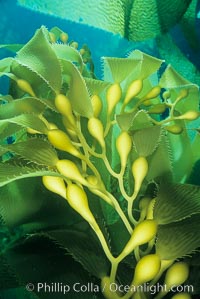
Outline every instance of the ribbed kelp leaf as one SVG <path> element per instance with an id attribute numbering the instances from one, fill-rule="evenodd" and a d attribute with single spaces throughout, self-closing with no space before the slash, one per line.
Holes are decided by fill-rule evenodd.
<path id="1" fill-rule="evenodd" d="M 191 159 L 193 160 L 193 163 L 197 162 L 200 158 L 200 135 L 199 133 L 197 134 L 196 135 L 191 145 L 192 151 L 192 155 Z"/>
<path id="2" fill-rule="evenodd" d="M 14 123 L 21 126 L 25 128 L 30 128 L 42 133 L 46 134 L 48 130 L 46 124 L 37 116 L 39 115 L 31 114 L 20 114 L 22 115 L 18 115 L 18 116 L 6 119 L 0 120 L 0 123 Z"/>
<path id="3" fill-rule="evenodd" d="M 109 263 L 104 253 L 100 244 L 91 232 L 81 232 L 73 230 L 60 230 L 56 231 L 48 232 L 48 235 L 53 238 L 61 245 L 68 250 L 70 254 L 74 257 L 76 261 L 80 262 L 82 265 L 88 272 L 96 277 L 100 278 L 104 275 L 108 274 L 109 270 Z"/>
<path id="4" fill-rule="evenodd" d="M 190 139 L 188 135 L 187 131 L 184 130 L 181 134 L 177 135 L 169 133 L 168 132 L 168 137 L 171 154 L 172 161 L 173 165 L 173 175 L 175 182 L 185 182 L 191 173 L 193 166 L 193 161 L 192 156 L 193 158 L 191 143 Z"/>
<path id="5" fill-rule="evenodd" d="M 112 82 L 115 82 L 119 83 L 123 81 L 127 77 L 131 74 L 131 77 L 137 78 L 139 74 L 141 62 L 141 58 L 121 58 L 103 57 L 104 76 L 104 80 Z"/>
<path id="6" fill-rule="evenodd" d="M 169 34 L 165 34 L 160 36 L 156 38 L 156 41 L 160 57 L 161 57 L 165 60 L 167 64 L 171 64 L 176 70 L 178 72 L 183 76 L 192 82 L 198 85 L 199 85 L 200 79 L 200 73 L 197 69 L 187 58 L 179 49 L 175 44 Z M 173 83 L 173 81 L 171 82 L 170 75 L 169 78 L 169 83 L 172 83 Z M 166 82 L 167 84 L 167 79 Z"/>
<path id="7" fill-rule="evenodd" d="M 24 45 L 25 44 L 2 44 L 4 45 L 0 45 L 0 50 L 2 48 L 8 50 L 9 50 L 15 53 L 21 49 Z"/>
<path id="8" fill-rule="evenodd" d="M 152 125 L 152 124 L 151 120 L 149 116 L 145 110 L 141 110 L 137 112 L 132 120 L 131 127 L 130 125 L 129 132 L 131 133 L 133 131 L 139 130 L 151 127 Z"/>
<path id="9" fill-rule="evenodd" d="M 69 86 L 69 90 L 67 95 L 69 98 L 71 102 L 73 110 L 82 116 L 89 118 L 93 115 L 93 111 L 92 106 L 87 88 L 84 80 L 77 68 L 76 66 L 75 66 L 69 61 L 61 59 L 60 61 L 63 69 L 63 74 L 68 76 L 69 83 L 68 81 Z"/>
<path id="10" fill-rule="evenodd" d="M 80 264 L 73 260 L 73 258 L 68 254 L 66 254 L 66 250 L 61 247 L 57 244 L 45 234 L 33 234 L 33 233 L 23 240 L 17 247 L 12 250 L 9 250 L 6 256 L 8 265 L 15 273 L 19 280 L 19 288 L 15 289 L 2 289 L 1 294 L 5 295 L 3 299 L 11 298 L 20 299 L 24 298 L 29 299 L 41 299 L 48 298 L 50 293 L 51 299 L 66 298 L 79 299 L 81 293 L 81 298 L 86 299 L 94 299 L 94 291 L 81 292 L 80 288 L 89 284 L 93 284 L 93 280 Z M 29 281 L 34 284 L 34 291 L 27 291 L 26 286 Z M 45 285 L 47 288 L 48 284 L 52 288 L 52 292 L 45 292 Z M 43 290 L 38 291 L 38 281 L 43 285 Z M 36 295 L 29 297 L 29 293 Z M 77 287 L 77 291 L 73 290 Z M 62 266 L 66 264 L 66 267 Z M 64 293 L 64 287 L 66 292 Z"/>
<path id="11" fill-rule="evenodd" d="M 98 2 L 96 0 L 84 1 L 80 0 L 74 1 L 67 3 L 56 0 L 54 2 L 44 1 L 37 1 L 37 5 L 30 0 L 18 0 L 19 4 L 32 10 L 40 11 L 40 12 L 57 16 L 61 18 L 66 19 L 84 24 L 92 25 L 92 26 L 120 34 L 123 36 L 125 28 L 124 11 L 127 1 L 124 0 L 115 2 L 105 0 Z"/>
<path id="12" fill-rule="evenodd" d="M 192 48 L 196 50 L 199 50 L 200 44 L 197 33 L 196 28 L 196 22 L 197 6 L 199 1 L 197 0 L 192 0 L 187 10 L 183 16 L 180 23 L 181 27 L 186 38 Z"/>
<path id="13" fill-rule="evenodd" d="M 159 83 L 159 85 L 163 88 L 175 88 L 186 87 L 186 88 L 193 84 L 189 81 L 186 79 L 181 75 L 170 65 L 168 65 L 161 77 Z"/>
<path id="14" fill-rule="evenodd" d="M 200 212 L 200 187 L 192 185 L 186 184 L 177 184 L 165 183 L 163 182 L 160 187 L 157 196 L 156 202 L 154 208 L 154 217 L 159 224 L 167 224 L 172 222 L 179 221 L 192 215 Z"/>
<path id="15" fill-rule="evenodd" d="M 56 16 L 83 24 L 91 25 L 111 32 L 119 34 L 131 40 L 142 40 L 154 37 L 159 34 L 167 31 L 174 25 L 179 22 L 182 16 L 185 12 L 191 0 L 177 0 L 173 1 L 169 0 L 165 1 L 153 0 L 141 0 L 127 1 L 123 0 L 117 1 L 109 1 L 103 0 L 99 2 L 92 0 L 81 1 L 83 0 L 72 1 L 69 3 L 61 2 L 58 0 L 51 2 L 44 0 L 37 1 L 37 5 L 30 0 L 18 0 L 18 3 L 22 6 L 44 13 Z"/>
<path id="16" fill-rule="evenodd" d="M 169 0 L 165 1 L 153 0 L 134 0 L 132 6 L 131 12 L 129 18 L 129 34 L 128 38 L 131 40 L 142 40 L 154 37 L 161 34 L 161 33 L 166 32 L 174 25 L 179 22 L 182 16 L 185 12 L 191 1 L 192 0 L 184 0 L 186 1 L 178 0 L 173 1 Z"/>
<path id="17" fill-rule="evenodd" d="M 84 78 L 84 79 L 86 83 L 87 88 L 91 95 L 97 95 L 99 94 L 104 90 L 111 84 L 108 82 L 103 81 L 90 78 Z"/>
<path id="18" fill-rule="evenodd" d="M 45 105 L 41 102 L 35 98 L 27 97 L 26 98 L 18 99 L 2 105 L 0 105 L 0 120 L 1 120 L 14 117 L 23 113 L 30 113 L 39 114 L 44 111 L 45 107 Z"/>
<path id="19" fill-rule="evenodd" d="M 13 59 L 9 57 L 7 58 L 1 59 L 0 62 L 0 73 L 2 73 L 2 76 L 4 72 L 9 72 L 10 68 L 10 66 L 12 62 Z"/>
<path id="20" fill-rule="evenodd" d="M 191 216 L 191 217 L 178 222 L 174 222 L 169 224 L 163 225 L 159 225 L 156 246 L 156 251 L 162 259 L 176 259 L 192 253 L 196 249 L 200 246 L 200 233 L 199 235 L 200 227 L 200 215 L 199 214 Z"/>
<path id="21" fill-rule="evenodd" d="M 32 138 L 25 141 L 3 146 L 1 146 L 7 149 L 7 150 L 19 155 L 25 159 L 35 163 L 38 164 L 48 166 L 55 166 L 55 165 L 58 160 L 57 154 L 49 142 L 40 138 Z"/>
<path id="22" fill-rule="evenodd" d="M 58 176 L 59 174 L 53 170 L 49 170 L 49 168 L 42 165 L 34 164 L 27 163 L 23 165 L 12 164 L 7 162 L 0 164 L 0 187 L 5 185 L 13 181 L 29 177 L 46 176 Z"/>
<path id="23" fill-rule="evenodd" d="M 166 136 L 162 135 L 161 138 L 160 142 L 158 146 L 154 152 L 149 158 L 148 160 L 149 168 L 148 173 L 146 177 L 148 181 L 159 179 L 166 176 L 171 175 L 172 171 L 171 154 L 168 140 L 167 140 Z"/>
<path id="24" fill-rule="evenodd" d="M 188 111 L 193 110 L 198 111 L 199 109 L 199 89 L 197 85 L 192 85 L 192 84 L 182 89 L 186 89 L 188 93 L 188 95 L 180 101 L 177 104 L 175 110 L 179 111 L 182 114 L 186 113 Z M 181 89 L 177 88 L 171 88 L 173 89 L 169 89 L 171 94 L 170 101 L 171 102 L 173 103 L 179 96 L 181 92 L 182 88 Z"/>
<path id="25" fill-rule="evenodd" d="M 159 69 L 164 60 L 159 59 L 147 54 L 142 52 L 139 50 L 134 50 L 133 52 L 129 54 L 129 58 L 138 59 L 141 61 L 140 68 L 138 71 L 138 78 L 136 79 L 144 79 L 153 74 Z"/>
<path id="26" fill-rule="evenodd" d="M 10 136 L 23 131 L 24 132 L 25 130 L 19 125 L 17 125 L 13 123 L 0 123 L 0 139 L 2 140 L 8 137 L 10 137 Z"/>
<path id="27" fill-rule="evenodd" d="M 81 72 L 83 67 L 83 62 L 82 57 L 79 52 L 75 48 L 70 46 L 66 44 L 60 44 L 56 43 L 51 45 L 52 48 L 55 52 L 58 59 L 66 59 L 76 64 L 80 69 Z"/>
<path id="28" fill-rule="evenodd" d="M 144 156 L 146 157 L 152 154 L 158 146 L 160 142 L 161 134 L 161 127 L 159 126 L 150 126 L 150 127 L 138 130 L 131 130 L 131 135 L 134 147 L 136 151 L 140 156 Z M 134 120 L 132 123 L 132 127 L 134 128 Z"/>
<path id="29" fill-rule="evenodd" d="M 132 122 L 134 118 L 137 113 L 137 112 L 133 111 L 135 112 L 129 112 L 123 113 L 116 115 L 116 120 L 118 124 L 121 129 L 121 130 L 126 131 L 128 131 L 130 129 Z"/>
<path id="30" fill-rule="evenodd" d="M 54 34 L 56 41 L 60 38 L 61 33 L 63 33 L 63 31 L 61 29 L 56 26 L 52 28 L 51 28 L 49 32 Z"/>
<path id="31" fill-rule="evenodd" d="M 198 85 L 193 84 L 184 78 L 174 70 L 174 69 L 170 64 L 166 69 L 161 78 L 159 82 L 159 85 L 164 88 L 168 89 L 170 92 L 170 97 L 168 101 L 172 102 L 173 104 L 183 91 L 187 91 L 187 94 L 183 99 L 178 102 L 176 106 L 176 110 L 180 112 L 182 114 L 188 111 L 189 110 L 198 110 L 199 108 L 199 89 Z"/>
<path id="32" fill-rule="evenodd" d="M 49 42 L 49 34 L 46 28 L 43 26 L 38 30 L 37 30 L 35 34 L 31 40 L 17 53 L 16 60 L 18 63 L 26 67 L 32 71 L 45 81 L 51 89 L 52 89 L 56 92 L 60 92 L 62 82 L 60 65 L 56 55 L 51 46 Z M 35 83 L 29 81 L 28 78 L 20 77 L 27 80 L 31 84 Z"/>

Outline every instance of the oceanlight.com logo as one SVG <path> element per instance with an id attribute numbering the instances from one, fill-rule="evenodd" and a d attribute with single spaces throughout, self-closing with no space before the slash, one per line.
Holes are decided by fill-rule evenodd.
<path id="1" fill-rule="evenodd" d="M 153 295 L 160 292 L 169 293 L 167 292 L 179 293 L 183 293 L 181 292 L 188 293 L 192 293 L 194 292 L 194 288 L 193 285 L 184 285 L 172 286 L 169 291 L 166 284 L 162 284 L 164 285 L 158 283 L 154 285 L 150 285 L 149 283 L 146 283 L 142 285 L 137 286 L 131 285 L 132 286 L 126 285 L 119 285 L 115 283 L 111 283 L 110 286 L 110 291 L 114 293 L 117 292 L 125 293 L 130 292 L 134 293 L 136 292 L 141 293 L 139 292 L 148 293 L 152 295 Z"/>
<path id="2" fill-rule="evenodd" d="M 26 286 L 26 289 L 30 292 L 34 291 L 40 293 L 40 292 L 49 293 L 59 293 L 66 294 L 70 292 L 81 293 L 96 293 L 103 292 L 108 288 L 107 284 L 103 285 L 102 288 L 92 282 L 88 282 L 87 284 L 83 284 L 79 282 L 77 282 L 72 285 L 62 283 L 58 282 L 49 283 L 43 282 L 39 282 L 34 284 L 29 282 Z M 116 283 L 110 283 L 109 288 L 110 292 L 114 293 L 118 292 L 123 293 L 128 293 L 126 292 L 132 293 L 139 292 L 148 293 L 152 295 L 160 292 L 169 293 L 167 292 L 180 293 L 188 293 L 192 294 L 194 291 L 193 285 L 186 285 L 172 286 L 169 290 L 165 284 L 162 285 L 158 283 L 154 285 L 150 285 L 150 283 L 146 283 L 142 285 L 137 286 L 131 285 L 120 285 Z"/>

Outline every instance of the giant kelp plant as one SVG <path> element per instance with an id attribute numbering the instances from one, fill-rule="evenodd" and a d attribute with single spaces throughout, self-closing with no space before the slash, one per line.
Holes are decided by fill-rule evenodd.
<path id="1" fill-rule="evenodd" d="M 90 52 L 86 46 L 78 50 L 78 44 L 74 42 L 68 43 L 68 34 L 55 27 L 50 32 L 42 26 L 25 46 L 5 46 L 10 49 L 21 48 L 14 58 L 5 58 L 0 61 L 1 76 L 9 77 L 9 93 L 0 97 L 0 151 L 1 155 L 0 172 L 0 195 L 1 247 L 0 288 L 6 299 L 14 290 L 15 298 L 74 298 L 140 299 L 149 298 L 160 298 L 187 299 L 200 293 L 198 284 L 200 235 L 200 187 L 195 180 L 198 166 L 200 141 L 199 130 L 193 121 L 199 118 L 199 93 L 198 86 L 189 82 L 163 61 L 136 50 L 126 58 L 103 57 L 104 80 L 95 79 Z M 40 286 L 46 283 L 51 286 L 45 289 Z M 55 283 L 60 284 L 60 289 L 55 289 Z"/>

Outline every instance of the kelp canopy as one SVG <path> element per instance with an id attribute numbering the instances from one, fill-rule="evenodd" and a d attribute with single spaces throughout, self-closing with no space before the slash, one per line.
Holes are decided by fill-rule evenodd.
<path id="1" fill-rule="evenodd" d="M 18 0 L 19 5 L 35 11 L 55 16 L 81 24 L 87 25 L 102 29 L 119 35 L 131 41 L 147 41 L 155 37 L 155 46 L 160 58 L 165 60 L 168 64 L 172 64 L 172 66 L 186 78 L 200 86 L 200 80 L 199 63 L 190 57 L 180 45 L 177 46 L 176 37 L 172 35 L 170 29 L 179 23 L 180 33 L 184 35 L 196 58 L 200 49 L 200 44 L 196 26 L 196 19 L 198 0 L 120 0 L 116 1 L 112 0 L 86 0 L 66 1 L 54 0 L 56 1 L 40 0 L 35 1 L 29 0 Z"/>
<path id="2" fill-rule="evenodd" d="M 66 1 L 54 0 L 56 1 L 40 0 L 35 1 L 29 0 L 18 0 L 18 3 L 23 6 L 36 11 L 56 16 L 73 21 L 89 25 L 118 34 L 130 40 L 137 41 L 152 38 L 162 33 L 169 31 L 169 29 L 180 21 L 188 8 L 192 0 L 122 0 L 115 1 L 111 0 L 86 0 Z"/>

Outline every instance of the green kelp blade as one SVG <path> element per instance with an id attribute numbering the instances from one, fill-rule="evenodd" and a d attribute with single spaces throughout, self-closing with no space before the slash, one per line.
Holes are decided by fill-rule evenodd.
<path id="1" fill-rule="evenodd" d="M 174 222 L 169 224 L 163 225 L 158 225 L 158 232 L 156 246 L 156 250 L 157 254 L 161 257 L 161 259 L 167 260 L 176 259 L 192 253 L 196 249 L 200 246 L 200 233 L 199 235 L 200 227 L 200 215 L 197 214 L 178 222 Z"/>
<path id="2" fill-rule="evenodd" d="M 69 89 L 67 95 L 71 103 L 73 110 L 82 116 L 89 118 L 93 116 L 93 110 L 88 90 L 86 84 L 77 67 L 69 61 L 68 60 L 60 59 L 60 61 L 63 71 L 63 75 L 65 75 L 67 79 L 68 82 L 65 82 L 69 85 Z"/>
<path id="3" fill-rule="evenodd" d="M 132 121 L 131 126 L 129 130 L 129 133 L 131 136 L 133 144 L 134 147 L 139 156 L 144 156 L 146 157 L 150 155 L 155 151 L 158 146 L 160 142 L 162 131 L 160 126 L 154 126 L 146 113 L 147 112 L 140 110 L 135 116 Z"/>
<path id="4" fill-rule="evenodd" d="M 44 165 L 40 165 L 31 163 L 28 164 L 26 161 L 23 166 L 21 161 L 21 165 L 14 164 L 8 163 L 10 162 L 0 163 L 0 187 L 5 185 L 13 181 L 29 177 L 46 176 L 59 176 L 59 174 L 55 171 L 51 170 L 50 171 L 48 167 L 44 167 Z"/>
<path id="5" fill-rule="evenodd" d="M 62 1 L 58 0 L 52 1 L 44 0 L 40 0 L 36 2 L 31 0 L 18 0 L 18 4 L 29 9 L 37 11 L 43 13 L 53 15 L 59 17 L 63 19 L 67 19 L 82 24 L 86 24 L 115 33 L 118 33 L 124 36 L 125 21 L 125 17 L 124 15 L 127 5 L 130 6 L 129 1 L 124 0 L 118 1 L 111 1 L 101 0 L 103 1 L 90 0 Z"/>
<path id="6" fill-rule="evenodd" d="M 51 166 L 55 166 L 55 165 L 58 160 L 57 154 L 49 142 L 40 138 L 32 138 L 25 141 L 20 142 L 8 145 L 3 145 L 0 147 L 7 149 L 7 150 L 16 154 L 27 160 L 40 165 Z"/>
<path id="7" fill-rule="evenodd" d="M 0 73 L 3 73 L 1 74 L 2 76 L 4 72 L 7 73 L 8 73 L 10 69 L 10 65 L 11 65 L 13 59 L 9 57 L 5 58 L 1 60 L 0 61 Z"/>
<path id="8" fill-rule="evenodd" d="M 29 114 L 22 114 L 15 117 L 10 118 L 1 120 L 0 119 L 0 123 L 14 123 L 21 126 L 25 128 L 30 128 L 39 132 L 42 133 L 46 134 L 48 131 L 48 129 L 46 125 L 38 116 L 39 115 Z"/>
<path id="9" fill-rule="evenodd" d="M 11 285 L 7 290 L 2 284 L 0 291 L 4 299 L 44 299 L 49 297 L 53 299 L 64 298 L 79 299 L 81 294 L 81 299 L 94 299 L 94 291 L 89 291 L 83 292 L 79 289 L 85 286 L 92 286 L 97 285 L 92 281 L 94 281 L 85 269 L 71 257 L 67 251 L 56 243 L 45 234 L 36 234 L 35 232 L 23 238 L 19 245 L 8 251 L 4 256 L 6 260 L 7 267 L 13 274 L 17 281 L 18 285 L 13 286 Z M 95 297 L 97 299 L 102 299 L 101 292 L 100 293 L 100 286 Z M 28 291 L 26 286 L 29 286 L 28 282 L 31 282 L 30 286 L 34 285 L 34 290 Z M 50 285 L 52 292 L 45 291 L 45 288 Z M 38 290 L 38 282 L 40 282 L 43 289 Z"/>
<path id="10" fill-rule="evenodd" d="M 131 40 L 142 40 L 154 37 L 159 34 L 167 31 L 174 25 L 178 23 L 190 4 L 191 0 L 168 0 L 164 1 L 156 0 L 136 0 L 132 1 L 130 0 L 110 1 L 104 0 L 100 1 L 92 0 L 79 0 L 67 2 L 58 0 L 52 1 L 45 0 L 40 0 L 36 2 L 32 0 L 18 0 L 18 4 L 26 8 L 73 21 L 81 24 L 85 24 L 118 34 Z"/>
<path id="11" fill-rule="evenodd" d="M 157 195 L 155 204 L 154 209 L 154 219 L 160 224 L 167 224 L 173 222 L 182 220 L 185 218 L 189 217 L 194 214 L 200 213 L 200 187 L 192 185 L 186 184 L 174 184 L 163 182 L 161 185 Z"/>
<path id="12" fill-rule="evenodd" d="M 74 48 L 70 46 L 65 44 L 60 44 L 56 43 L 51 45 L 52 48 L 55 52 L 58 59 L 66 59 L 72 62 L 82 71 L 83 67 L 83 61 L 81 56 L 79 52 Z"/>
<path id="13" fill-rule="evenodd" d="M 71 254 L 75 260 L 79 262 L 88 272 L 96 277 L 100 278 L 104 275 L 108 274 L 109 270 L 109 263 L 102 248 L 100 243 L 96 238 L 94 234 L 91 233 L 91 231 L 83 232 L 72 230 L 64 230 L 50 231 L 46 233 L 49 237 L 55 240 L 57 244 L 61 246 Z"/>
<path id="14" fill-rule="evenodd" d="M 3 49 L 10 50 L 10 51 L 15 53 L 21 49 L 24 45 L 25 44 L 2 44 L 4 45 L 0 45 L 0 49 Z"/>
<path id="15" fill-rule="evenodd" d="M 41 114 L 45 109 L 45 105 L 39 100 L 35 98 L 30 97 L 26 97 L 20 99 L 12 100 L 2 105 L 0 105 L 0 120 L 3 120 L 14 117 L 21 114 L 26 113 L 32 113 L 36 115 Z M 2 101 L 5 98 L 5 101 L 7 101 L 7 97 L 6 97 L 2 97 Z"/>
<path id="16" fill-rule="evenodd" d="M 16 58 L 16 62 L 28 69 L 34 73 L 44 81 L 52 90 L 56 92 L 60 92 L 62 82 L 61 73 L 61 68 L 57 57 L 49 41 L 49 34 L 47 29 L 43 26 L 38 30 L 37 30 L 35 34 L 32 38 L 23 48 L 18 51 Z M 29 81 L 26 77 L 23 77 L 23 72 L 19 78 L 22 78 Z M 32 84 L 35 82 L 30 82 L 28 83 Z"/>

